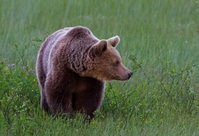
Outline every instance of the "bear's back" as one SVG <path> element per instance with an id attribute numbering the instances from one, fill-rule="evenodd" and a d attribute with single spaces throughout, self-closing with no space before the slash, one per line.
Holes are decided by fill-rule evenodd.
<path id="1" fill-rule="evenodd" d="M 41 53 L 43 57 L 42 58 L 43 69 L 45 74 L 46 75 L 50 66 L 51 60 L 52 57 L 54 53 L 60 45 L 60 43 L 65 43 L 68 49 L 68 54 L 71 54 L 72 51 L 74 54 L 77 54 L 84 51 L 87 47 L 88 46 L 92 45 L 97 42 L 98 42 L 99 39 L 95 37 L 91 31 L 88 28 L 80 26 L 75 26 L 77 27 L 67 27 L 59 30 L 48 36 L 42 45 L 41 49 L 40 50 L 40 55 Z M 75 52 L 74 52 L 74 48 L 75 48 L 79 48 L 78 50 L 76 49 Z"/>
<path id="2" fill-rule="evenodd" d="M 40 50 L 40 54 L 42 54 L 43 55 L 42 60 L 41 59 L 43 65 L 43 69 L 46 75 L 47 73 L 48 65 L 47 63 L 50 58 L 50 53 L 53 48 L 57 45 L 58 45 L 57 43 L 65 36 L 70 29 L 68 28 L 63 28 L 65 29 L 61 29 L 55 32 L 46 38 L 46 39 L 42 45 L 41 49 Z"/>

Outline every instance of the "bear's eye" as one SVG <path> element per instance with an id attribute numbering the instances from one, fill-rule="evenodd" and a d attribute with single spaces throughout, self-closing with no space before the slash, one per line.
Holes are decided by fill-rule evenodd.
<path id="1" fill-rule="evenodd" d="M 117 61 L 113 63 L 113 66 L 116 67 L 121 63 L 118 61 Z"/>

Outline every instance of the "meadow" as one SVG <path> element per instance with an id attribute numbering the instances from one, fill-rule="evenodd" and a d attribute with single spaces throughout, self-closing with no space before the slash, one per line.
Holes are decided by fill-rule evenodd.
<path id="1" fill-rule="evenodd" d="M 75 135 L 80 136 L 158 136 L 199 136 L 199 30 L 199 1 L 195 0 L 107 0 L 96 1 L 92 0 L 52 0 L 48 1 L 36 0 L 0 0 L 0 135 L 5 136 L 26 136 L 30 135 L 41 136 L 51 135 L 56 136 L 71 136 Z M 47 36 L 58 29 L 68 26 L 81 25 L 90 28 L 95 35 L 102 40 L 116 35 L 120 36 L 121 41 L 117 48 L 121 55 L 124 63 L 128 68 L 134 71 L 133 77 L 129 80 L 124 82 L 118 81 L 107 82 L 104 100 L 100 109 L 95 112 L 96 117 L 90 122 L 85 121 L 83 116 L 79 114 L 72 118 L 65 119 L 60 117 L 56 118 L 47 114 L 39 108 L 40 94 L 35 72 L 35 65 L 37 53 L 42 42 Z"/>

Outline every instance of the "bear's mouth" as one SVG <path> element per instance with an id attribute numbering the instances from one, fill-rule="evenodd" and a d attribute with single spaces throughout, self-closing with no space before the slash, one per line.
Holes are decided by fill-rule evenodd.
<path id="1" fill-rule="evenodd" d="M 119 80 L 124 81 L 130 79 L 133 74 L 132 70 L 131 72 L 130 70 L 127 74 L 123 75 L 119 76 L 121 75 L 117 75 L 112 79 L 115 80 Z"/>

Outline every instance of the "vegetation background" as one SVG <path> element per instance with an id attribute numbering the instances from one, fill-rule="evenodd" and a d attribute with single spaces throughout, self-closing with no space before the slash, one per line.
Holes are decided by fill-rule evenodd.
<path id="1" fill-rule="evenodd" d="M 128 136 L 133 135 L 151 136 L 158 135 L 165 136 L 187 135 L 199 136 L 199 80 L 198 76 L 199 72 L 199 0 L 107 0 L 58 0 L 51 0 L 47 1 L 37 0 L 0 0 L 0 123 L 0 135 L 27 135 L 79 135 L 83 136 L 92 135 L 105 135 L 109 136 L 122 135 Z M 63 118 L 55 118 L 43 112 L 39 106 L 39 99 L 40 95 L 35 73 L 35 64 L 37 53 L 42 42 L 50 34 L 58 29 L 68 26 L 75 26 L 82 25 L 91 29 L 96 36 L 102 39 L 117 35 L 121 37 L 121 42 L 117 48 L 121 54 L 124 63 L 129 69 L 133 69 L 134 73 L 133 78 L 125 82 L 113 81 L 107 84 L 106 88 L 105 97 L 101 108 L 95 112 L 96 116 L 90 123 L 84 121 L 83 115 L 78 115 L 74 118 L 63 119 Z"/>

